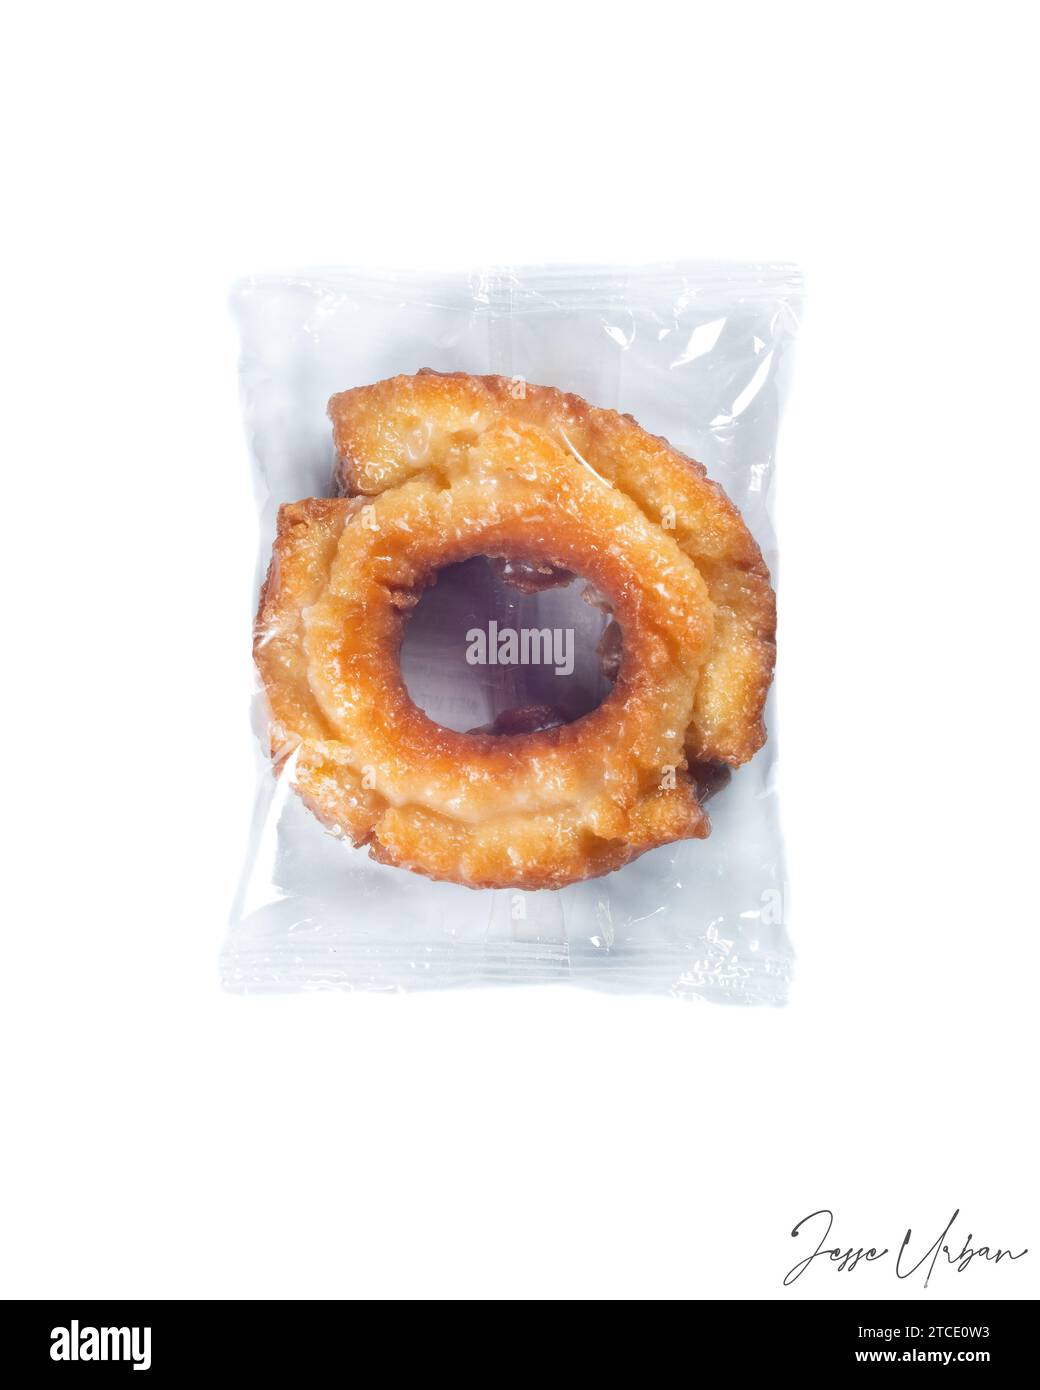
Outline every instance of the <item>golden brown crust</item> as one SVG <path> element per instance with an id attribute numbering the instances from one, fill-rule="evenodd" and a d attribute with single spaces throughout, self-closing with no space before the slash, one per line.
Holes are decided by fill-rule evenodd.
<path id="1" fill-rule="evenodd" d="M 338 481 L 343 494 L 375 496 L 421 474 L 441 483 L 479 447 L 486 432 L 505 422 L 538 430 L 637 505 L 643 515 L 668 532 L 704 577 L 715 612 L 715 636 L 699 681 L 685 741 L 690 759 L 738 766 L 748 760 L 766 739 L 762 715 L 775 661 L 775 598 L 761 553 L 735 506 L 697 463 L 640 427 L 632 417 L 592 407 L 573 393 L 499 377 L 423 371 L 414 376 L 399 376 L 335 395 L 328 406 L 339 460 Z"/>
<path id="2" fill-rule="evenodd" d="M 398 477 L 382 491 L 351 499 L 313 499 L 282 507 L 270 570 L 257 619 L 255 653 L 270 705 L 273 750 L 313 812 L 384 862 L 476 887 L 553 888 L 614 869 L 659 844 L 707 834 L 708 824 L 685 766 L 684 735 L 714 631 L 714 607 L 697 568 L 671 537 L 630 499 L 537 425 L 511 417 L 488 420 L 474 445 L 455 440 L 433 471 Z M 409 699 L 397 660 L 406 612 L 438 569 L 476 554 L 581 572 L 609 599 L 625 637 L 615 688 L 599 708 L 571 724 L 516 734 L 459 734 L 434 723 Z"/>
<path id="3" fill-rule="evenodd" d="M 304 500 L 284 507 L 257 618 L 254 655 L 269 699 L 271 752 L 316 816 L 385 863 L 476 887 L 553 888 L 615 869 L 656 845 L 709 833 L 701 802 L 765 738 L 761 715 L 772 672 L 776 610 L 762 555 L 735 508 L 702 467 L 625 417 L 556 390 L 500 378 L 424 372 L 341 393 L 330 402 L 344 498 Z M 456 733 L 432 722 L 408 697 L 397 660 L 406 616 L 438 569 L 477 554 L 491 555 L 517 583 L 537 589 L 579 573 L 605 598 L 616 620 L 602 657 L 616 664 L 615 688 L 599 708 L 571 724 L 557 724 L 549 710 L 528 710 L 486 732 Z"/>

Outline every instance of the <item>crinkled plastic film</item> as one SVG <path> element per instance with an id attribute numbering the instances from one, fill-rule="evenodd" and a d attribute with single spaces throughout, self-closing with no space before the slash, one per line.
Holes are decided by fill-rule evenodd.
<path id="1" fill-rule="evenodd" d="M 241 393 L 262 524 L 257 590 L 266 571 L 281 503 L 332 495 L 335 458 L 326 404 L 334 392 L 423 368 L 499 375 L 577 393 L 590 403 L 633 415 L 644 428 L 701 462 L 739 508 L 776 581 L 776 547 L 771 510 L 777 432 L 801 301 L 801 278 L 791 265 L 688 264 L 650 267 L 497 269 L 466 275 L 416 275 L 336 269 L 251 278 L 237 285 L 232 300 L 241 333 Z M 259 787 L 248 854 L 222 958 L 224 983 L 239 992 L 332 987 L 384 990 L 480 984 L 568 982 L 618 991 L 660 992 L 740 1003 L 783 1003 L 789 984 L 791 953 L 784 922 L 785 875 L 777 808 L 774 690 L 765 709 L 769 740 L 710 802 L 711 835 L 655 848 L 618 871 L 554 890 L 473 889 L 386 866 L 322 827 L 293 792 L 288 768 L 276 775 L 266 749 L 264 692 L 258 690 L 253 710 L 258 739 Z M 454 622 L 447 599 L 401 659 L 413 696 L 425 684 L 427 712 L 456 728 L 474 727 L 503 706 L 500 671 L 453 684 L 437 664 Z M 558 621 L 568 595 L 507 593 L 484 576 L 480 607 L 530 623 Z M 597 677 L 587 663 L 601 618 L 586 603 L 566 610 L 578 627 L 576 673 L 591 690 Z"/>

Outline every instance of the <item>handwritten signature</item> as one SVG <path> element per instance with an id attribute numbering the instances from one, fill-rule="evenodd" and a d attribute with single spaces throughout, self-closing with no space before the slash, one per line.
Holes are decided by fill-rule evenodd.
<path id="1" fill-rule="evenodd" d="M 909 1278 L 925 1267 L 924 1284 L 926 1289 L 941 1255 L 947 1264 L 962 1274 L 976 1258 L 998 1264 L 1004 1259 L 1017 1260 L 1029 1252 L 1026 1248 L 1014 1254 L 1010 1249 L 997 1248 L 982 1244 L 973 1247 L 974 1236 L 970 1231 L 957 1254 L 957 1241 L 950 1242 L 950 1233 L 961 1212 L 958 1207 L 936 1240 L 915 1261 L 912 1246 L 912 1229 L 908 1228 L 894 1260 L 895 1274 L 900 1279 Z M 828 1209 L 820 1209 L 805 1217 L 796 1224 L 791 1233 L 792 1238 L 799 1238 L 805 1229 L 814 1224 L 820 1236 L 815 1250 L 792 1267 L 783 1279 L 783 1285 L 788 1286 L 797 1281 L 816 1260 L 829 1261 L 840 1272 L 851 1272 L 861 1263 L 872 1263 L 883 1260 L 891 1254 L 888 1246 L 879 1250 L 875 1246 L 845 1247 L 839 1244 L 828 1245 L 834 1224 L 834 1213 Z"/>

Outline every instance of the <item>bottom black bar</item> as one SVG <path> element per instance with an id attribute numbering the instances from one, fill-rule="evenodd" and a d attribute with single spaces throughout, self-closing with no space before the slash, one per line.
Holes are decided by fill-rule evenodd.
<path id="1" fill-rule="evenodd" d="M 110 1301 L 10 1302 L 3 1305 L 3 1367 L 8 1384 L 29 1385 L 53 1376 L 73 1384 L 84 1378 L 131 1379 L 131 1384 L 185 1384 L 185 1377 L 196 1373 L 290 1375 L 297 1384 L 319 1383 L 328 1376 L 353 1378 L 375 1356 L 396 1372 L 411 1360 L 427 1373 L 447 1374 L 457 1358 L 486 1345 L 488 1336 L 507 1336 L 511 1374 L 525 1345 L 543 1372 L 556 1361 L 543 1329 L 531 1321 L 496 1327 L 484 1315 L 466 1331 L 449 1324 L 425 1334 L 410 1311 L 396 1329 L 371 1327 L 370 1305 L 329 1302 Z M 696 1347 L 701 1340 L 713 1363 L 721 1355 L 730 1371 L 784 1368 L 836 1375 L 861 1370 L 866 1377 L 909 1365 L 1010 1375 L 1037 1346 L 1036 1301 L 1010 1302 L 966 1301 L 823 1302 L 800 1300 L 767 1302 L 701 1302 L 673 1329 L 691 1374 L 698 1368 Z M 592 1349 L 616 1356 L 633 1333 L 615 1318 L 606 1323 L 577 1300 L 573 1313 L 556 1314 L 551 1331 L 555 1343 L 572 1320 L 581 1340 L 583 1364 Z"/>

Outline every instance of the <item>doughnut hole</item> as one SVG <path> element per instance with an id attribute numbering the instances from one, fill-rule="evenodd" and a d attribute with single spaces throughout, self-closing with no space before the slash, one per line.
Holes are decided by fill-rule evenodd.
<path id="1" fill-rule="evenodd" d="M 412 611 L 401 642 L 401 670 L 409 695 L 430 718 L 444 727 L 460 732 L 524 733 L 574 721 L 597 708 L 612 690 L 620 656 L 620 631 L 611 614 L 585 580 L 552 567 L 478 556 L 440 570 Z"/>

